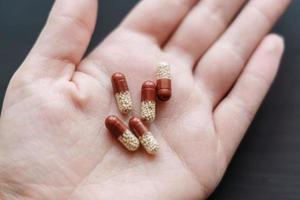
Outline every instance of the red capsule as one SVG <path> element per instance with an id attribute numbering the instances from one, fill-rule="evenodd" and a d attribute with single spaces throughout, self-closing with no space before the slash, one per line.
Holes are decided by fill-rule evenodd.
<path id="1" fill-rule="evenodd" d="M 115 97 L 119 109 L 121 113 L 126 114 L 128 114 L 132 109 L 133 105 L 127 82 L 124 74 L 118 72 L 113 74 L 111 80 L 112 80 L 112 84 Z"/>
<path id="2" fill-rule="evenodd" d="M 152 81 L 147 81 L 143 84 L 142 88 L 141 97 L 141 116 L 142 120 L 146 121 L 151 122 L 155 119 L 156 113 L 156 84 Z"/>
<path id="3" fill-rule="evenodd" d="M 158 152 L 159 148 L 159 144 L 157 140 L 155 139 L 153 135 L 143 123 L 141 120 L 135 117 L 132 117 L 129 122 L 129 125 L 131 129 L 132 129 L 139 139 L 146 152 L 150 154 L 154 154 Z"/>
<path id="4" fill-rule="evenodd" d="M 163 101 L 167 101 L 171 98 L 172 94 L 172 90 L 171 75 L 171 68 L 169 64 L 165 63 L 160 63 L 158 67 L 157 78 L 157 96 L 159 100 Z"/>
<path id="5" fill-rule="evenodd" d="M 114 116 L 110 116 L 106 118 L 105 123 L 105 124 L 107 128 L 123 145 L 126 148 L 130 151 L 134 151 L 137 150 L 140 144 L 138 139 L 128 128 L 118 117 Z"/>

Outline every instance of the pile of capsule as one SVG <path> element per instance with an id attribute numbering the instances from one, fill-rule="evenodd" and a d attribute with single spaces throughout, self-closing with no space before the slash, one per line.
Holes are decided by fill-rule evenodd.
<path id="1" fill-rule="evenodd" d="M 158 65 L 157 75 L 157 79 L 156 83 L 152 81 L 147 81 L 142 85 L 141 92 L 141 118 L 133 117 L 129 120 L 129 127 L 117 117 L 112 115 L 106 118 L 105 125 L 112 135 L 116 137 L 119 142 L 129 151 L 136 151 L 141 144 L 147 153 L 152 154 L 156 154 L 159 149 L 159 144 L 147 127 L 144 123 L 150 123 L 155 120 L 156 112 L 156 99 L 163 101 L 168 101 L 172 95 L 171 80 L 171 72 L 170 65 L 163 62 Z M 117 103 L 118 108 L 122 114 L 129 114 L 133 108 L 133 104 L 126 79 L 125 75 L 119 72 L 112 75 L 112 83 L 114 95 Z"/>

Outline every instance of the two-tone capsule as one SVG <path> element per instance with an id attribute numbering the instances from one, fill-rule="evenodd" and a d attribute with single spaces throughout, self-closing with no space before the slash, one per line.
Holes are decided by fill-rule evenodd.
<path id="1" fill-rule="evenodd" d="M 163 101 L 167 101 L 171 98 L 172 94 L 171 75 L 171 68 L 169 64 L 164 62 L 163 62 L 158 65 L 157 78 L 157 96 L 159 100 Z"/>
<path id="2" fill-rule="evenodd" d="M 135 117 L 132 117 L 129 122 L 129 125 L 131 129 L 132 129 L 139 139 L 144 149 L 145 149 L 147 153 L 152 154 L 156 154 L 159 150 L 159 144 L 157 140 L 155 139 L 153 135 L 143 123 L 141 120 Z"/>
<path id="3" fill-rule="evenodd" d="M 128 86 L 125 75 L 121 73 L 114 73 L 112 76 L 111 81 L 112 79 L 112 84 L 115 97 L 118 107 L 121 113 L 126 114 L 127 114 L 132 110 L 133 106 L 132 100 L 131 97 Z"/>
<path id="4" fill-rule="evenodd" d="M 150 122 L 154 121 L 156 114 L 156 84 L 152 81 L 147 81 L 142 85 L 141 94 L 141 119 L 144 121 Z"/>
<path id="5" fill-rule="evenodd" d="M 138 149 L 140 145 L 139 139 L 132 133 L 129 129 L 118 117 L 114 116 L 110 116 L 106 118 L 105 123 L 105 124 L 107 128 L 110 132 L 113 135 L 117 138 L 119 142 L 121 142 L 126 149 L 130 151 L 134 151 Z"/>

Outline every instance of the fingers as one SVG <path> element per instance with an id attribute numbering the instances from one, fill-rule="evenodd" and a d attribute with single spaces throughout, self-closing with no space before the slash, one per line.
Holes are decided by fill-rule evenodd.
<path id="1" fill-rule="evenodd" d="M 143 34 L 160 45 L 164 43 L 170 36 L 190 10 L 199 0 L 143 0 L 129 15 L 125 20 L 121 26 L 122 26 L 136 32 L 142 33 Z"/>
<path id="2" fill-rule="evenodd" d="M 273 0 L 251 0 L 249 3 L 231 26 L 225 33 L 206 54 L 197 66 L 195 73 L 196 78 L 204 84 L 212 98 L 214 105 L 216 105 L 228 91 L 236 80 L 255 48 L 285 10 L 291 1 L 289 0 L 282 0 L 274 2 Z"/>
<path id="3" fill-rule="evenodd" d="M 229 94 L 218 106 L 215 110 L 214 115 L 215 125 L 226 154 L 231 156 L 235 151 L 248 127 L 252 121 L 275 76 L 277 72 L 284 49 L 283 39 L 276 35 L 268 35 L 262 42 L 250 60 L 248 64 L 237 81 L 231 92 Z"/>
<path id="4" fill-rule="evenodd" d="M 220 0 L 202 0 L 198 5 L 194 7 L 192 11 L 187 16 L 177 30 L 165 47 L 166 51 L 172 53 L 176 55 L 180 55 L 184 54 L 186 59 L 190 66 L 194 66 L 195 63 L 211 45 L 223 32 L 241 7 L 245 2 L 245 0 L 232 0 L 228 1 Z"/>
<path id="5" fill-rule="evenodd" d="M 97 11 L 97 0 L 56 0 L 47 22 L 35 45 L 22 66 L 20 70 L 30 70 L 32 75 L 33 74 L 39 77 L 52 77 L 71 76 L 76 66 L 80 61 L 85 52 L 91 38 L 95 26 Z"/>

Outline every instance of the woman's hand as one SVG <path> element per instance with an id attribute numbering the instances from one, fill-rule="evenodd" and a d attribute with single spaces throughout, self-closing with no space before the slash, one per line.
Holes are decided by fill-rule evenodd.
<path id="1" fill-rule="evenodd" d="M 7 92 L 1 116 L 0 131 L 0 199 L 87 200 L 120 199 L 204 199 L 208 197 L 220 181 L 232 157 L 270 86 L 276 74 L 284 48 L 283 40 L 276 35 L 267 35 L 272 26 L 284 11 L 291 0 L 250 0 L 246 5 L 246 0 L 143 0 L 139 4 L 113 33 L 89 55 L 83 58 L 94 29 L 97 11 L 97 0 L 57 0 L 45 28 L 33 49 L 12 79 Z M 135 106 L 134 114 L 139 115 L 140 88 L 143 81 L 154 78 L 157 64 L 161 61 L 168 61 L 173 67 L 173 98 L 168 103 L 160 103 L 157 112 L 158 116 L 151 129 L 161 145 L 160 153 L 154 157 L 147 156 L 142 150 L 136 153 L 129 153 L 108 134 L 104 125 L 105 117 L 111 114 L 119 114 L 112 93 L 110 78 L 113 72 L 121 72 L 127 75 Z"/>

